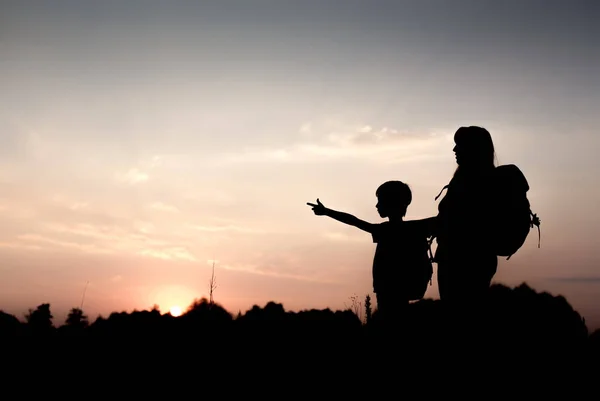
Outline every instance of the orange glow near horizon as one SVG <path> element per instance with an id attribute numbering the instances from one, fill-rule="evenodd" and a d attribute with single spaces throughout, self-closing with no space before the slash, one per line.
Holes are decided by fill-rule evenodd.
<path id="1" fill-rule="evenodd" d="M 170 308 L 170 314 L 175 317 L 178 317 L 182 315 L 182 311 L 180 307 L 176 305 Z"/>

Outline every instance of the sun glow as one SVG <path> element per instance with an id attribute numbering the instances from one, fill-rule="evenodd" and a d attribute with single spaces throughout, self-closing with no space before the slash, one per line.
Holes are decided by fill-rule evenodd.
<path id="1" fill-rule="evenodd" d="M 182 315 L 182 311 L 180 307 L 178 306 L 172 306 L 170 309 L 170 314 L 175 317 L 177 317 Z"/>

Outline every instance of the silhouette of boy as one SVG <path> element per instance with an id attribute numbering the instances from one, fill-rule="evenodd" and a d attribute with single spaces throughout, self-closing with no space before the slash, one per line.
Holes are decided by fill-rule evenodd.
<path id="1" fill-rule="evenodd" d="M 317 204 L 307 203 L 316 215 L 324 215 L 346 224 L 354 226 L 371 234 L 373 242 L 377 244 L 372 266 L 373 288 L 377 301 L 377 313 L 382 321 L 387 322 L 394 320 L 402 315 L 411 298 L 411 289 L 406 287 L 407 268 L 422 263 L 426 266 L 431 263 L 427 254 L 428 246 L 427 240 L 432 234 L 435 217 L 422 220 L 404 221 L 407 209 L 412 200 L 412 193 L 408 185 L 401 181 L 388 181 L 379 186 L 376 192 L 377 202 L 376 207 L 380 216 L 389 220 L 381 223 L 370 223 L 362 220 L 350 214 L 326 208 L 317 198 Z"/>

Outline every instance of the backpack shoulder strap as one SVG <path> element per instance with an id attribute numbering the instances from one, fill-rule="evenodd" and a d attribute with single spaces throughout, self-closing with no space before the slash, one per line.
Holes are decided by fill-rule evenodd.
<path id="1" fill-rule="evenodd" d="M 437 201 L 438 198 L 440 197 L 444 190 L 448 189 L 449 188 L 449 184 L 448 184 L 444 186 L 435 198 L 434 200 Z"/>

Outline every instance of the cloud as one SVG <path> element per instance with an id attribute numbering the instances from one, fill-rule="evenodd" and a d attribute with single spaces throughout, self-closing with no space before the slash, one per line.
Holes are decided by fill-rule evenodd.
<path id="1" fill-rule="evenodd" d="M 234 196 L 222 190 L 214 188 L 209 188 L 205 189 L 199 190 L 194 190 L 187 193 L 183 195 L 183 199 L 186 200 L 192 201 L 217 203 L 221 205 L 230 205 L 235 203 L 236 199 Z"/>
<path id="2" fill-rule="evenodd" d="M 334 131 L 327 134 L 327 139 L 330 144 L 339 146 L 340 147 L 346 147 L 358 145 L 364 147 L 364 145 L 383 144 L 389 144 L 398 141 L 407 141 L 409 140 L 418 141 L 427 139 L 427 136 L 423 134 L 402 133 L 395 129 L 384 127 L 379 130 L 375 130 L 370 126 L 366 125 L 352 130 Z"/>
<path id="3" fill-rule="evenodd" d="M 54 203 L 71 210 L 76 211 L 91 211 L 90 203 L 83 201 L 77 201 L 70 198 L 62 194 L 55 194 L 51 196 L 50 200 Z"/>
<path id="4" fill-rule="evenodd" d="M 230 232 L 249 233 L 258 234 L 265 233 L 264 230 L 252 228 L 233 225 L 223 225 L 219 226 L 203 225 L 188 225 L 195 230 L 207 232 Z"/>
<path id="5" fill-rule="evenodd" d="M 153 156 L 150 162 L 150 166 L 151 168 L 158 167 L 162 166 L 163 162 L 164 162 L 165 156 L 160 155 L 156 155 L 154 156 Z"/>
<path id="6" fill-rule="evenodd" d="M 54 233 L 65 234 L 70 234 L 76 236 L 94 239 L 110 241 L 112 242 L 123 241 L 128 234 L 128 232 L 118 227 L 87 224 L 77 223 L 73 224 L 47 223 L 42 226 L 45 229 Z"/>
<path id="7" fill-rule="evenodd" d="M 84 202 L 75 202 L 69 205 L 69 209 L 76 211 L 81 210 L 89 210 L 90 208 L 88 203 Z"/>
<path id="8" fill-rule="evenodd" d="M 173 248 L 155 249 L 144 249 L 138 252 L 139 255 L 152 257 L 164 260 L 181 260 L 195 262 L 197 261 L 197 258 L 187 249 L 183 247 L 171 247 Z"/>
<path id="9" fill-rule="evenodd" d="M 154 224 L 150 222 L 140 221 L 135 223 L 136 230 L 144 234 L 150 234 L 156 231 L 156 228 Z"/>
<path id="10" fill-rule="evenodd" d="M 51 247 L 59 247 L 79 250 L 85 253 L 102 254 L 108 254 L 112 253 L 110 250 L 99 247 L 93 244 L 83 244 L 75 242 L 59 240 L 35 234 L 25 234 L 17 236 L 18 241 L 32 242 L 44 250 L 48 250 L 49 248 L 38 244 L 43 244 L 50 245 Z"/>
<path id="11" fill-rule="evenodd" d="M 310 122 L 305 122 L 304 125 L 303 123 L 299 129 L 299 133 L 303 135 L 308 135 L 312 133 L 312 123 Z"/>
<path id="12" fill-rule="evenodd" d="M 134 185 L 140 183 L 147 182 L 150 178 L 148 174 L 141 171 L 136 168 L 132 168 L 125 173 L 116 173 L 116 177 L 118 181 Z"/>
<path id="13" fill-rule="evenodd" d="M 37 251 L 44 250 L 44 247 L 43 247 L 39 245 L 24 243 L 15 241 L 3 241 L 5 242 L 0 242 L 0 248 L 18 249 L 27 250 L 33 250 Z"/>
<path id="14" fill-rule="evenodd" d="M 111 279 L 112 282 L 118 282 L 122 281 L 123 277 L 120 275 L 115 275 L 117 276 L 113 276 Z"/>
<path id="15" fill-rule="evenodd" d="M 126 226 L 112 225 L 99 225 L 76 223 L 72 224 L 52 223 L 44 223 L 40 227 L 44 235 L 33 234 L 17 237 L 19 241 L 33 242 L 37 244 L 66 247 L 88 253 L 96 253 L 126 255 L 140 255 L 165 260 L 184 260 L 193 261 L 197 259 L 188 248 L 191 237 L 187 237 L 179 232 L 170 233 L 163 230 L 157 231 L 151 223 L 139 221 Z"/>
<path id="16" fill-rule="evenodd" d="M 251 162 L 260 163 L 270 162 L 281 163 L 319 161 L 324 161 L 344 159 L 360 159 L 371 162 L 384 163 L 396 163 L 433 157 L 439 157 L 440 153 L 438 146 L 446 144 L 447 135 L 441 135 L 435 132 L 404 132 L 397 129 L 385 127 L 375 130 L 372 126 L 365 124 L 351 126 L 345 125 L 335 126 L 331 129 L 318 131 L 311 125 L 311 140 L 305 134 L 301 140 L 286 147 L 274 148 L 255 148 L 236 153 L 222 154 L 217 161 L 225 164 L 234 163 L 247 163 Z M 308 132 L 304 125 L 304 134 Z"/>
<path id="17" fill-rule="evenodd" d="M 290 279 L 299 281 L 323 284 L 338 284 L 338 282 L 330 280 L 326 280 L 321 278 L 316 278 L 312 275 L 309 276 L 296 273 L 291 270 L 293 269 L 282 269 L 282 265 L 276 267 L 272 265 L 263 263 L 224 263 L 215 267 L 233 271 L 237 271 L 270 277 Z"/>
<path id="18" fill-rule="evenodd" d="M 166 212 L 171 213 L 177 213 L 180 211 L 177 207 L 159 202 L 155 202 L 151 204 L 150 203 L 149 207 L 154 210 Z"/>

